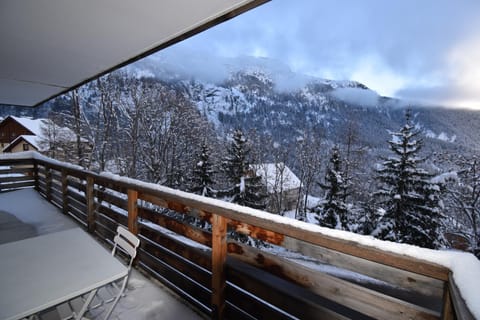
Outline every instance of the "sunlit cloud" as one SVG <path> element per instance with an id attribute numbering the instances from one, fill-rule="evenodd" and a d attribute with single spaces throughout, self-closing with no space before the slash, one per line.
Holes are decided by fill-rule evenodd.
<path id="1" fill-rule="evenodd" d="M 396 1 L 374 0 L 347 0 L 326 2 L 314 0 L 291 1 L 279 0 L 270 2 L 187 40 L 178 45 L 185 50 L 206 52 L 213 57 L 235 58 L 241 56 L 267 57 L 286 64 L 294 72 L 336 80 L 355 80 L 363 83 L 381 95 L 389 96 L 436 105 L 451 106 L 471 106 L 480 105 L 480 73 L 477 61 L 480 59 L 480 23 L 480 1 L 470 0 L 410 0 Z"/>

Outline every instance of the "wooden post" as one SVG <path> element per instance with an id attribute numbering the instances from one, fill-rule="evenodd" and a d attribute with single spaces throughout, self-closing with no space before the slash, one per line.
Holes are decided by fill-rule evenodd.
<path id="1" fill-rule="evenodd" d="M 212 218 L 212 319 L 223 319 L 224 315 L 225 305 L 226 272 L 225 268 L 227 253 L 227 219 L 224 217 L 213 213 Z"/>
<path id="2" fill-rule="evenodd" d="M 68 176 L 65 169 L 62 169 L 61 173 L 62 177 L 62 210 L 63 214 L 68 214 Z"/>
<path id="3" fill-rule="evenodd" d="M 136 235 L 138 234 L 138 218 L 137 220 L 138 214 L 138 191 L 130 189 L 129 188 L 127 192 L 128 196 L 128 206 L 127 204 L 128 212 L 128 227 L 129 231 Z"/>
<path id="4" fill-rule="evenodd" d="M 37 162 L 34 162 L 33 172 L 34 178 L 34 188 L 38 193 L 39 189 L 39 181 L 38 166 Z"/>
<path id="5" fill-rule="evenodd" d="M 94 201 L 94 180 L 92 176 L 88 175 L 86 179 L 87 184 L 86 185 L 86 192 L 85 197 L 86 195 L 87 217 L 87 226 L 88 232 L 93 233 L 95 229 L 95 221 L 96 219 Z"/>
<path id="6" fill-rule="evenodd" d="M 45 166 L 46 185 L 46 194 L 47 200 L 51 202 L 52 200 L 51 192 L 52 180 L 52 176 L 50 168 L 47 166 Z"/>

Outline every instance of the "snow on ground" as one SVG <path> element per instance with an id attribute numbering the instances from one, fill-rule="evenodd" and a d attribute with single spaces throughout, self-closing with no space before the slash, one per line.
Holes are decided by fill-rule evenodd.
<path id="1" fill-rule="evenodd" d="M 18 221 L 17 226 L 24 230 L 25 226 L 26 225 L 34 229 L 35 232 L 30 235 L 35 236 L 76 227 L 79 227 L 74 221 L 65 217 L 60 211 L 60 210 L 44 200 L 39 193 L 32 189 L 23 189 L 18 191 L 10 192 L 0 193 L 0 210 L 14 216 Z"/>

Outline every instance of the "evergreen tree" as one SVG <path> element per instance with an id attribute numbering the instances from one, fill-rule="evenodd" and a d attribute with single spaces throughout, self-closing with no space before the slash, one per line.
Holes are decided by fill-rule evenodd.
<path id="1" fill-rule="evenodd" d="M 216 191 L 212 187 L 213 184 L 214 186 L 213 175 L 215 172 L 212 164 L 210 161 L 211 152 L 209 147 L 207 143 L 203 142 L 200 153 L 198 157 L 198 161 L 195 165 L 193 172 L 192 181 L 191 192 L 204 196 L 209 197 L 216 197 Z"/>
<path id="2" fill-rule="evenodd" d="M 319 225 L 344 230 L 349 230 L 348 211 L 344 200 L 347 188 L 342 169 L 342 165 L 338 147 L 336 145 L 332 150 L 332 154 L 330 160 L 330 165 L 327 169 L 324 184 L 319 183 L 319 186 L 326 191 L 325 198 L 324 200 L 315 210 L 317 214 L 316 218 L 319 224 Z"/>
<path id="3" fill-rule="evenodd" d="M 429 248 L 439 248 L 443 243 L 443 237 L 440 230 L 443 216 L 439 194 L 440 188 L 430 180 L 432 176 L 418 166 L 425 160 L 418 157 L 423 142 L 417 138 L 420 132 L 413 127 L 410 117 L 410 111 L 406 111 L 406 123 L 399 132 L 392 132 L 389 147 L 393 155 L 385 159 L 381 167 L 378 171 L 378 179 L 381 184 L 380 190 L 376 193 L 380 200 L 380 210 L 383 214 L 377 227 L 373 234 L 382 239 L 417 245 Z"/>
<path id="4" fill-rule="evenodd" d="M 462 157 L 459 161 L 459 170 L 442 175 L 436 178 L 441 181 L 447 194 L 446 202 L 446 206 L 451 213 L 449 217 L 451 221 L 448 226 L 449 232 L 459 234 L 468 239 L 470 243 L 469 250 L 473 252 L 480 258 L 480 161 L 476 156 L 466 157 Z"/>
<path id="5" fill-rule="evenodd" d="M 248 159 L 250 151 L 248 146 L 246 137 L 241 130 L 234 130 L 232 142 L 227 150 L 227 155 L 222 164 L 224 172 L 231 186 L 220 194 L 226 196 L 231 202 L 250 207 L 263 210 L 266 206 L 265 201 L 266 196 L 265 187 L 261 181 L 261 177 L 257 176 L 250 166 Z"/>

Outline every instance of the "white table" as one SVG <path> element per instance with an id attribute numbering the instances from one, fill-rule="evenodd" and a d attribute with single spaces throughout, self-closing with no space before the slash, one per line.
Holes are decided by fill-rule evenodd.
<path id="1" fill-rule="evenodd" d="M 122 264 L 83 230 L 76 228 L 0 245 L 0 320 L 13 320 L 20 319 L 70 300 L 81 295 L 91 292 L 90 296 L 100 287 L 126 276 L 128 272 L 127 267 Z"/>

